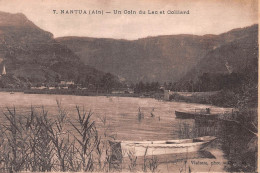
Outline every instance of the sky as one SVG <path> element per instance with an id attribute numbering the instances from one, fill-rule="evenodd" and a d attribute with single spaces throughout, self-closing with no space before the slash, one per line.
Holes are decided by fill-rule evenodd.
<path id="1" fill-rule="evenodd" d="M 105 38 L 126 39 L 133 40 L 150 36 L 165 35 L 188 34 L 202 35 L 209 34 L 219 34 L 235 28 L 239 28 L 258 23 L 258 5 L 257 0 L 0 0 L 0 11 L 15 13 L 22 13 L 26 15 L 28 19 L 41 28 L 52 33 L 54 37 L 71 36 L 79 36 Z M 74 14 L 60 14 L 60 10 L 85 10 L 89 13 L 89 10 L 103 10 L 103 12 L 112 12 L 112 13 L 104 13 L 104 15 Z M 137 12 L 137 14 L 113 14 L 114 10 L 132 10 Z M 172 11 L 177 10 L 185 11 L 189 10 L 189 14 L 167 14 L 168 10 Z M 165 14 L 147 14 L 148 11 L 164 11 Z M 140 10 L 145 11 L 146 14 L 139 14 Z M 53 14 L 55 9 L 58 14 Z"/>

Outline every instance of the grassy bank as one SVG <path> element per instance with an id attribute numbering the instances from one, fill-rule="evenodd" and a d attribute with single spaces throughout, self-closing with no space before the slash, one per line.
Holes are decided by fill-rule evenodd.
<path id="1" fill-rule="evenodd" d="M 227 160 L 225 167 L 225 171 L 230 172 L 257 172 L 257 163 L 258 159 L 257 152 L 258 154 L 257 117 L 257 110 L 255 109 L 251 110 L 238 112 L 238 116 L 232 121 L 219 120 L 195 119 L 195 123 L 191 126 L 190 124 L 185 123 L 180 125 L 179 138 L 192 138 L 200 136 L 216 136 L 217 138 L 214 148 L 218 148 L 224 152 L 224 156 Z"/>
<path id="2" fill-rule="evenodd" d="M 178 101 L 192 103 L 209 104 L 222 107 L 233 107 L 235 106 L 237 101 L 236 98 L 235 93 L 231 91 L 216 91 L 212 92 L 198 92 L 190 93 L 176 92 L 171 95 L 170 96 L 170 100 L 173 101 Z"/>

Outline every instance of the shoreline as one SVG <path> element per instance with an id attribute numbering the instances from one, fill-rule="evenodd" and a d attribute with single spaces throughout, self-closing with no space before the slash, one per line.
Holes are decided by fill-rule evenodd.
<path id="1" fill-rule="evenodd" d="M 215 106 L 227 108 L 233 108 L 233 106 L 225 106 L 217 104 L 212 103 L 208 96 L 203 95 L 202 91 L 199 95 L 198 92 L 190 92 L 188 93 L 192 96 L 184 95 L 180 94 L 183 92 L 174 92 L 171 99 L 169 100 L 165 100 L 164 98 L 164 94 L 159 92 L 141 93 L 113 93 L 97 92 L 84 90 L 70 89 L 66 90 L 62 89 L 56 90 L 58 89 L 49 90 L 23 89 L 12 89 L 4 88 L 6 89 L 0 88 L 0 92 L 10 92 L 10 94 L 14 94 L 17 92 L 21 92 L 25 94 L 39 94 L 60 95 L 64 95 L 85 96 L 96 96 L 117 97 L 124 97 L 145 98 L 153 98 L 157 100 L 168 102 L 176 102 L 193 103 L 202 104 L 211 106 Z M 211 97 L 218 94 L 219 93 L 214 91 L 211 93 L 216 93 L 212 95 L 211 96 Z M 193 96 L 196 95 L 195 97 Z"/>
<path id="2" fill-rule="evenodd" d="M 10 94 L 18 92 L 21 92 L 25 94 L 40 94 L 59 95 L 66 95 L 85 96 L 98 96 L 117 97 L 128 97 L 147 98 L 154 98 L 159 100 L 163 100 L 163 93 L 156 92 L 150 93 L 117 93 L 119 94 L 111 93 L 98 92 L 79 90 L 39 90 L 25 89 L 27 90 L 21 89 L 0 89 L 0 92 L 10 92 Z"/>

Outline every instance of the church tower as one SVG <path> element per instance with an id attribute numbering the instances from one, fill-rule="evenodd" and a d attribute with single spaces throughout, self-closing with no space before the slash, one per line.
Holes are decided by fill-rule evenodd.
<path id="1" fill-rule="evenodd" d="M 2 74 L 2 75 L 6 75 L 6 70 L 5 65 L 3 65 Z"/>

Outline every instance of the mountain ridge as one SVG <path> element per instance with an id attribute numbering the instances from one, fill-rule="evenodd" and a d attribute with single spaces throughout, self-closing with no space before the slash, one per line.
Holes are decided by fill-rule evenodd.
<path id="1" fill-rule="evenodd" d="M 221 46 L 247 36 L 251 31 L 256 32 L 253 28 L 257 28 L 257 24 L 242 28 L 237 28 L 222 34 L 218 35 L 207 34 L 203 36 L 186 34 L 172 35 L 166 35 L 154 37 L 141 38 L 136 40 L 121 40 L 105 38 L 81 37 L 59 37 L 54 39 L 67 46 L 79 56 L 83 62 L 98 69 L 102 69 L 106 72 L 110 72 L 132 82 L 147 81 L 149 82 L 154 81 L 164 82 L 177 81 L 183 77 L 209 52 Z"/>
<path id="2" fill-rule="evenodd" d="M 2 80 L 6 79 L 3 87 L 27 87 L 33 85 L 46 83 L 47 85 L 57 83 L 61 80 L 72 80 L 85 85 L 94 84 L 101 80 L 105 73 L 92 67 L 83 64 L 77 55 L 66 46 L 59 43 L 53 38 L 53 34 L 38 27 L 23 14 L 13 14 L 2 12 L 0 12 L 0 57 L 2 61 L 2 65 L 5 64 L 7 72 L 7 75 L 2 77 Z M 110 77 L 117 81 L 116 77 Z"/>
<path id="3" fill-rule="evenodd" d="M 75 38 L 98 39 L 116 40 L 129 41 L 135 41 L 144 39 L 153 38 L 161 37 L 176 36 L 191 36 L 204 37 L 204 36 L 208 37 L 212 37 L 221 35 L 225 34 L 224 35 L 230 32 L 240 31 L 245 29 L 248 28 L 252 27 L 259 24 L 256 24 L 258 23 L 243 27 L 235 28 L 219 34 L 200 34 L 202 35 L 196 34 L 184 34 L 186 33 L 179 34 L 168 34 L 164 35 L 150 36 L 142 37 L 135 39 L 120 39 L 105 37 L 97 37 L 81 36 L 63 36 L 55 37 L 53 38 L 59 40 L 61 38 Z"/>
<path id="4" fill-rule="evenodd" d="M 223 69 L 223 57 L 234 51 L 238 58 L 240 53 L 241 54 L 255 58 L 255 56 L 248 51 L 244 54 L 238 49 L 232 48 L 244 44 L 248 44 L 252 46 L 248 50 L 255 50 L 257 43 L 258 24 L 242 28 L 237 28 L 219 35 L 210 34 L 202 35 L 178 34 L 180 35 L 166 35 L 149 37 L 132 40 L 103 38 L 83 37 L 73 36 L 54 38 L 53 34 L 38 27 L 24 15 L 20 13 L 14 14 L 0 12 L 0 60 L 6 64 L 7 71 L 15 76 L 28 82 L 37 82 L 48 81 L 53 82 L 57 77 L 69 80 L 73 78 L 82 83 L 91 79 L 93 83 L 97 83 L 96 78 L 100 78 L 106 73 L 110 73 L 116 75 L 118 79 L 134 83 L 141 81 L 146 82 L 172 82 L 185 79 L 190 80 L 201 74 L 195 69 L 206 69 L 212 65 L 212 69 L 218 66 L 213 63 L 220 63 L 222 68 L 218 68 L 221 73 L 226 73 L 226 68 Z M 234 57 L 232 57 L 228 65 L 234 66 L 234 69 L 239 69 L 237 65 Z M 242 61 L 239 66 L 243 66 Z M 225 53 L 221 54 L 223 49 Z M 246 47 L 240 46 L 241 49 Z M 216 52 L 220 49 L 222 51 Z"/>

